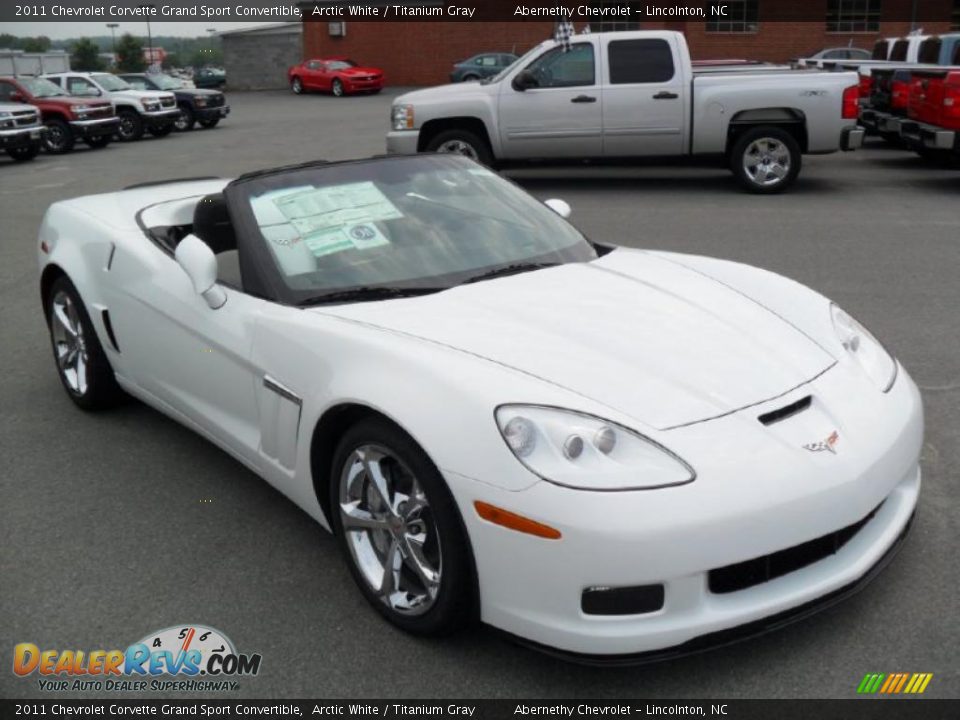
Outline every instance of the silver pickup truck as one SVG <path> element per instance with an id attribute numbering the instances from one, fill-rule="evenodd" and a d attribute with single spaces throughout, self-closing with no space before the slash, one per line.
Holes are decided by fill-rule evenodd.
<path id="1" fill-rule="evenodd" d="M 42 137 L 46 129 L 41 123 L 41 113 L 35 106 L 16 103 L 8 103 L 0 102 L 0 152 L 5 152 L 17 162 L 22 162 L 32 160 L 38 155 L 42 146 Z"/>
<path id="2" fill-rule="evenodd" d="M 864 131 L 858 127 L 858 74 L 742 68 L 700 70 L 692 66 L 684 35 L 670 31 L 629 31 L 576 35 L 567 49 L 552 40 L 540 44 L 492 79 L 415 91 L 398 97 L 392 107 L 387 152 L 406 154 L 428 151 L 459 152 L 491 165 L 506 161 L 574 159 L 610 159 L 700 156 L 720 157 L 746 188 L 757 193 L 781 192 L 797 178 L 803 154 L 823 154 L 860 147 Z"/>

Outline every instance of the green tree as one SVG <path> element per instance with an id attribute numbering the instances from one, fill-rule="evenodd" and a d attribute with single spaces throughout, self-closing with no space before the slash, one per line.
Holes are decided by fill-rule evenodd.
<path id="1" fill-rule="evenodd" d="M 167 54 L 162 62 L 162 66 L 164 69 L 175 68 L 180 67 L 181 63 L 180 56 L 177 52 L 173 52 Z"/>
<path id="2" fill-rule="evenodd" d="M 42 53 L 49 50 L 51 46 L 51 41 L 49 37 L 43 36 L 39 36 L 34 38 L 27 38 L 23 40 L 22 49 L 26 52 Z"/>
<path id="3" fill-rule="evenodd" d="M 80 71 L 99 71 L 104 69 L 104 65 L 102 61 L 98 56 L 99 48 L 94 42 L 87 38 L 81 38 L 72 46 L 71 63 L 72 69 Z"/>
<path id="4" fill-rule="evenodd" d="M 146 67 L 143 50 L 143 45 L 141 41 L 128 33 L 123 35 L 118 41 L 116 46 L 117 62 L 117 66 L 120 71 L 127 72 L 142 72 Z"/>

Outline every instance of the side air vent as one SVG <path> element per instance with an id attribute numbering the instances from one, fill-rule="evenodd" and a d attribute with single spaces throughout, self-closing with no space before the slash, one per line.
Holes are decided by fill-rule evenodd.
<path id="1" fill-rule="evenodd" d="M 758 418 L 761 423 L 767 426 L 777 423 L 806 410 L 812 405 L 812 396 L 807 396 L 788 405 L 761 415 Z"/>
<path id="2" fill-rule="evenodd" d="M 120 353 L 120 351 L 110 318 L 108 310 L 104 309 L 102 312 L 102 321 L 110 342 L 114 350 L 118 353 Z"/>

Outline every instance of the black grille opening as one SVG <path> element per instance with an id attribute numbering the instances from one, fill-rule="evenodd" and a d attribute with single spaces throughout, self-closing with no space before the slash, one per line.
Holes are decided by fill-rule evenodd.
<path id="1" fill-rule="evenodd" d="M 661 583 L 652 585 L 620 587 L 593 587 L 585 589 L 582 594 L 581 605 L 583 613 L 590 615 L 631 615 L 648 613 L 660 610 L 664 604 L 664 587 Z"/>
<path id="2" fill-rule="evenodd" d="M 771 411 L 761 415 L 758 418 L 761 423 L 768 426 L 786 419 L 807 409 L 812 405 L 812 396 L 807 396 L 799 400 L 776 410 Z"/>
<path id="3" fill-rule="evenodd" d="M 788 574 L 819 561 L 837 552 L 857 534 L 875 515 L 881 506 L 877 507 L 858 522 L 813 540 L 767 555 L 709 571 L 709 591 L 715 594 L 724 594 L 739 591 Z"/>

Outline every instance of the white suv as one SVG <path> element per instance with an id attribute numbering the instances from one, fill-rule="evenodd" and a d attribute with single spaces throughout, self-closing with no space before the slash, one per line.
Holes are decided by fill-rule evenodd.
<path id="1" fill-rule="evenodd" d="M 42 135 L 46 128 L 40 123 L 41 115 L 39 109 L 32 105 L 0 103 L 0 152 L 5 152 L 18 162 L 33 160 L 41 149 Z"/>
<path id="2" fill-rule="evenodd" d="M 180 112 L 173 92 L 136 90 L 124 80 L 110 73 L 66 72 L 47 74 L 42 76 L 58 85 L 71 95 L 86 97 L 103 97 L 111 100 L 120 121 L 117 134 L 121 141 L 137 140 L 142 137 L 145 129 L 158 138 L 167 135 L 174 129 L 174 124 Z"/>

